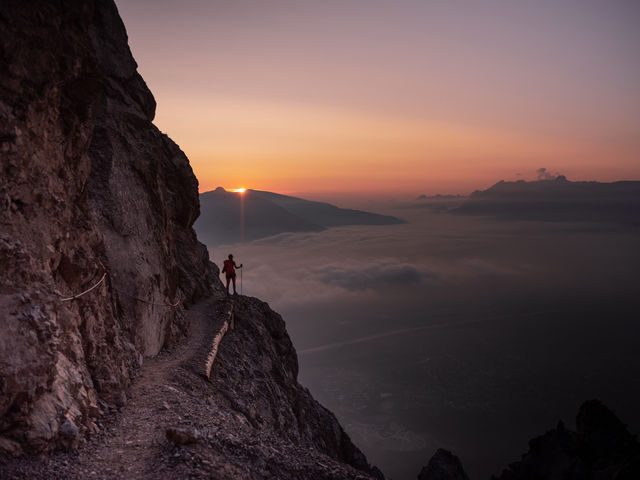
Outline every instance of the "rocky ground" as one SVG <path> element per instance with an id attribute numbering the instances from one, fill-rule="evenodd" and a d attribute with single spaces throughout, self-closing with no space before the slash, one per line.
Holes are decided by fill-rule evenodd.
<path id="1" fill-rule="evenodd" d="M 237 296 L 235 328 L 229 330 L 222 341 L 209 379 L 204 376 L 203 361 L 214 337 L 227 319 L 231 300 L 219 295 L 195 305 L 188 313 L 190 335 L 172 351 L 145 360 L 129 391 L 126 405 L 116 410 L 102 403 L 97 433 L 81 440 L 75 449 L 42 457 L 26 456 L 0 466 L 0 477 L 4 479 L 50 479 L 93 478 L 98 479 L 221 478 L 371 479 L 374 472 L 358 470 L 345 464 L 345 456 L 360 454 L 350 443 L 331 414 L 316 403 L 297 382 L 289 385 L 286 368 L 298 366 L 276 360 L 263 363 L 273 348 L 290 345 L 282 324 L 282 342 L 264 342 L 265 332 L 281 325 L 269 325 L 267 317 L 254 310 L 269 309 L 263 302 Z M 295 398 L 300 407 L 295 414 L 289 406 L 272 402 L 274 396 L 283 394 Z M 323 432 L 331 438 L 319 439 L 305 432 L 305 428 Z M 290 361 L 287 351 L 275 355 Z M 359 467 L 369 469 L 363 456 Z M 248 337 L 253 337 L 253 344 L 246 344 Z M 252 347 L 251 357 L 244 350 Z M 280 376 L 283 385 L 276 385 Z"/>

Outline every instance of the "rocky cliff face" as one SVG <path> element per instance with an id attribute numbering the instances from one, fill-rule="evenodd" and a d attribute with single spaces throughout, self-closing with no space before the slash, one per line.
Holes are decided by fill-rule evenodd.
<path id="1" fill-rule="evenodd" d="M 222 417 L 219 423 L 229 423 L 228 431 L 233 431 L 240 441 L 230 445 L 216 445 L 214 450 L 226 451 L 227 462 L 235 463 L 237 467 L 251 470 L 251 478 L 352 478 L 384 478 L 378 470 L 369 466 L 364 455 L 351 441 L 333 414 L 313 399 L 309 391 L 297 382 L 298 366 L 297 354 L 287 333 L 283 319 L 265 303 L 255 299 L 243 297 L 235 302 L 235 328 L 225 336 L 212 371 L 213 387 L 210 394 L 221 408 L 211 418 Z M 247 462 L 242 459 L 253 457 L 263 457 L 261 462 Z M 265 456 L 259 450 L 266 445 L 272 450 Z M 330 466 L 325 463 L 333 460 Z"/>
<path id="2" fill-rule="evenodd" d="M 206 248 L 199 243 L 191 226 L 199 214 L 197 183 L 184 153 L 152 124 L 156 103 L 141 77 L 127 45 L 126 31 L 111 0 L 6 1 L 0 4 L 0 90 L 0 147 L 1 151 L 0 206 L 0 460 L 23 453 L 28 455 L 0 466 L 0 477 L 14 478 L 79 478 L 96 469 L 96 478 L 110 478 L 133 467 L 144 478 L 156 478 L 160 470 L 173 477 L 215 478 L 382 478 L 350 440 L 334 416 L 315 401 L 297 381 L 297 356 L 280 317 L 257 299 L 238 299 L 235 330 L 224 339 L 210 379 L 190 367 L 189 353 L 215 328 L 214 305 L 226 305 L 217 268 L 209 262 Z M 192 462 L 178 463 L 171 445 L 182 442 L 181 426 L 168 439 L 156 437 L 167 421 L 198 427 L 197 441 L 178 456 Z M 149 359 L 130 390 L 129 386 L 144 358 L 176 344 L 180 346 L 166 357 Z M 119 458 L 129 447 L 131 434 L 143 458 Z M 42 459 L 28 454 L 58 449 L 63 451 Z M 111 448 L 118 441 L 123 450 Z"/>
<path id="3" fill-rule="evenodd" d="M 156 103 L 139 74 L 127 44 L 125 30 L 113 2 L 76 0 L 32 1 L 7 0 L 0 3 L 0 146 L 1 155 L 0 210 L 0 451 L 44 450 L 67 445 L 81 432 L 94 429 L 100 400 L 118 404 L 124 402 L 124 393 L 143 355 L 153 355 L 183 331 L 182 306 L 209 292 L 212 273 L 205 247 L 199 244 L 191 227 L 199 212 L 197 183 L 187 159 L 178 147 L 151 124 Z M 108 275 L 89 295 L 67 302 L 61 300 L 95 285 L 106 271 Z"/>
<path id="4" fill-rule="evenodd" d="M 427 466 L 423 467 L 418 476 L 418 480 L 470 480 L 463 468 L 459 458 L 449 451 L 439 448 L 429 462 Z"/>

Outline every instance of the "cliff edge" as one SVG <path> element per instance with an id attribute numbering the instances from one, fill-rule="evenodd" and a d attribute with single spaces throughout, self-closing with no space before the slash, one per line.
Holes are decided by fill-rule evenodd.
<path id="1" fill-rule="evenodd" d="M 25 2 L 6 0 L 0 8 L 0 132 L 1 172 L 0 181 L 0 455 L 2 478 L 80 478 L 97 468 L 94 478 L 136 474 L 156 479 L 158 471 L 223 478 L 370 478 L 376 474 L 330 412 L 319 405 L 297 381 L 297 357 L 281 318 L 258 299 L 237 299 L 237 326 L 221 345 L 210 378 L 201 374 L 199 351 L 218 326 L 226 302 L 216 268 L 191 227 L 199 214 L 198 184 L 184 153 L 152 124 L 156 102 L 139 73 L 128 46 L 125 29 L 112 0 L 66 0 Z M 191 448 L 203 459 L 199 466 L 172 463 L 186 424 L 206 433 L 186 437 L 199 440 Z M 34 455 L 56 451 L 42 458 Z M 118 463 L 124 470 L 111 470 Z"/>

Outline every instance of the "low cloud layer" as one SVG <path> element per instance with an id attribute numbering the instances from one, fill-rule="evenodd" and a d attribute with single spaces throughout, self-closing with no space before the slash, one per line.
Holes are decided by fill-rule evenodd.
<path id="1" fill-rule="evenodd" d="M 409 463 L 414 473 L 437 447 L 451 448 L 467 459 L 466 465 L 489 472 L 518 455 L 531 433 L 565 415 L 554 405 L 566 406 L 569 415 L 590 394 L 622 401 L 612 406 L 634 412 L 639 398 L 628 395 L 628 380 L 640 376 L 639 362 L 628 361 L 624 370 L 617 367 L 620 358 L 631 359 L 637 349 L 637 331 L 624 330 L 634 324 L 624 316 L 625 309 L 637 314 L 626 299 L 637 298 L 637 272 L 640 268 L 637 231 L 598 230 L 599 226 L 554 222 L 513 222 L 404 209 L 401 216 L 411 221 L 407 225 L 344 227 L 314 233 L 284 234 L 244 244 L 210 249 L 212 260 L 219 263 L 231 252 L 245 267 L 240 271 L 244 294 L 259 297 L 283 315 L 300 358 L 300 380 L 324 404 L 334 411 L 357 444 L 386 472 L 398 471 Z M 495 445 L 478 438 L 477 431 L 497 430 Z M 613 307 L 594 311 L 588 302 L 609 302 Z M 554 175 L 543 169 L 546 179 Z"/>
<path id="2" fill-rule="evenodd" d="M 370 301 L 371 296 L 405 294 L 414 298 L 424 290 L 430 291 L 435 286 L 442 288 L 480 277 L 494 278 L 517 274 L 518 270 L 498 258 L 483 258 L 472 243 L 461 256 L 456 251 L 478 233 L 461 231 L 451 234 L 418 221 L 406 225 L 349 227 L 337 228 L 315 233 L 284 234 L 244 244 L 223 247 L 210 252 L 214 261 L 219 262 L 232 252 L 238 261 L 244 263 L 243 276 L 244 293 L 264 299 L 277 309 L 314 303 L 350 301 L 365 304 Z"/>
<path id="3" fill-rule="evenodd" d="M 412 265 L 404 264 L 390 264 L 385 264 L 360 266 L 338 265 L 329 265 L 316 268 L 313 273 L 321 281 L 330 285 L 337 285 L 349 290 L 359 290 L 376 289 L 395 286 L 402 286 L 420 283 L 424 275 L 431 276 L 427 273 L 420 273 L 417 268 Z"/>
<path id="4" fill-rule="evenodd" d="M 570 247 L 567 243 L 572 236 L 581 236 L 580 227 L 560 224 L 519 223 L 515 224 L 479 218 L 430 213 L 417 210 L 411 222 L 405 225 L 348 227 L 337 228 L 315 233 L 284 234 L 248 243 L 222 247 L 209 251 L 213 261 L 219 263 L 231 252 L 245 267 L 243 271 L 243 293 L 265 299 L 277 310 L 286 312 L 288 308 L 314 304 L 337 304 L 344 301 L 358 303 L 365 308 L 373 298 L 380 302 L 397 294 L 404 305 L 420 301 L 443 302 L 464 295 L 466 302 L 488 302 L 488 296 L 500 295 L 504 288 L 520 288 L 525 296 L 529 288 L 572 291 L 573 286 L 600 282 L 603 274 L 584 273 L 584 269 L 606 271 L 607 259 L 598 248 L 600 242 L 595 238 L 593 245 L 585 245 L 582 250 L 597 249 L 591 261 L 583 265 L 580 261 L 581 252 Z"/>

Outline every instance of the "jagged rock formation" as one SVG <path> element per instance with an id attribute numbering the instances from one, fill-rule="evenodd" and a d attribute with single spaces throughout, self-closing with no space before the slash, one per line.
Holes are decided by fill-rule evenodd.
<path id="1" fill-rule="evenodd" d="M 364 455 L 351 441 L 333 414 L 314 400 L 309 391 L 297 382 L 298 368 L 297 354 L 288 335 L 282 317 L 258 299 L 241 299 L 236 302 L 234 310 L 234 330 L 224 338 L 211 374 L 216 404 L 236 413 L 236 418 L 225 420 L 234 422 L 233 430 L 247 439 L 238 446 L 256 442 L 260 445 L 268 445 L 282 452 L 307 450 L 349 465 L 361 471 L 382 479 L 382 473 L 370 468 Z M 280 478 L 305 478 L 305 469 L 286 454 L 280 453 L 281 468 L 276 476 Z M 351 478 L 355 474 L 322 473 L 315 476 L 307 473 L 309 478 Z M 257 468 L 253 478 L 268 478 L 275 473 L 264 466 Z M 238 457 L 237 463 L 241 465 L 240 459 L 247 453 L 243 446 L 230 454 Z M 278 455 L 272 454 L 272 462 L 277 460 Z M 249 359 L 246 352 L 252 352 Z M 292 465 L 298 465 L 298 472 Z"/>
<path id="2" fill-rule="evenodd" d="M 640 443 L 627 429 L 625 425 L 605 406 L 599 400 L 589 400 L 582 405 L 576 419 L 576 432 L 568 430 L 561 421 L 556 428 L 529 442 L 529 450 L 520 461 L 512 464 L 497 478 L 501 480 L 519 480 L 541 478 L 549 479 L 614 480 L 628 480 L 640 478 Z"/>
<path id="3" fill-rule="evenodd" d="M 631 434 L 615 414 L 598 400 L 589 400 L 580 407 L 576 420 L 576 431 L 571 431 L 561 422 L 553 429 L 529 441 L 529 451 L 518 461 L 509 465 L 499 477 L 493 476 L 491 480 L 533 480 L 537 479 L 558 480 L 634 480 L 640 478 L 640 444 L 635 436 Z M 419 480 L 468 480 L 460 461 L 449 452 L 439 449 L 419 475 Z"/>
<path id="4" fill-rule="evenodd" d="M 430 460 L 427 466 L 423 468 L 418 476 L 418 480 L 470 480 L 463 468 L 459 458 L 447 450 L 439 448 Z"/>
<path id="5" fill-rule="evenodd" d="M 72 445 L 78 433 L 94 429 L 99 400 L 122 404 L 126 388 L 143 355 L 155 354 L 183 330 L 181 308 L 166 307 L 180 297 L 185 304 L 208 292 L 211 275 L 206 249 L 198 242 L 191 226 L 199 213 L 197 183 L 187 159 L 178 147 L 152 125 L 155 103 L 129 51 L 125 29 L 112 2 L 71 0 L 26 2 L 11 0 L 0 3 L 0 145 L 2 156 L 0 183 L 0 315 L 0 450 L 16 453 Z M 109 276 L 90 294 L 68 303 L 59 299 L 82 291 L 100 280 L 105 265 Z"/>

